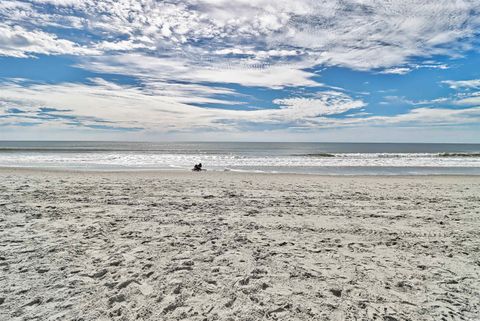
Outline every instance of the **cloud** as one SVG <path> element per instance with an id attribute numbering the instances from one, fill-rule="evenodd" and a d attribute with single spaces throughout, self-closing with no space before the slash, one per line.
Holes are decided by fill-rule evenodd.
<path id="1" fill-rule="evenodd" d="M 441 83 L 448 86 L 452 89 L 455 90 L 455 94 L 449 98 L 449 102 L 454 105 L 461 106 L 480 106 L 480 92 L 478 91 L 480 88 L 480 79 L 471 79 L 469 80 L 450 80 L 442 81 Z"/>
<path id="2" fill-rule="evenodd" d="M 480 92 L 476 92 L 470 96 L 465 97 L 467 98 L 462 98 L 455 101 L 454 100 L 454 104 L 458 105 L 471 106 L 480 106 Z"/>
<path id="3" fill-rule="evenodd" d="M 410 63 L 406 66 L 389 68 L 384 69 L 379 72 L 381 74 L 387 74 L 404 75 L 418 69 L 439 69 L 444 70 L 449 68 L 447 65 L 438 63 L 433 61 L 428 61 L 421 64 L 418 64 Z"/>
<path id="4" fill-rule="evenodd" d="M 30 0 L 34 3 L 43 4 L 48 4 L 56 6 L 61 6 L 59 7 L 65 6 L 63 7 L 68 6 L 78 7 L 81 5 L 83 1 L 81 0 Z"/>
<path id="5" fill-rule="evenodd" d="M 313 124 L 312 128 L 336 128 L 338 129 L 354 127 L 361 131 L 361 128 L 372 128 L 376 127 L 397 128 L 401 127 L 420 128 L 425 128 L 467 126 L 474 126 L 480 122 L 480 107 L 476 107 L 467 109 L 463 109 L 431 108 L 424 107 L 412 109 L 404 113 L 388 116 L 380 116 L 361 114 L 354 117 L 339 118 L 330 118 L 322 117 L 317 119 L 317 123 Z"/>
<path id="6" fill-rule="evenodd" d="M 477 124 L 480 120 L 480 107 L 474 107 L 476 108 L 462 109 L 430 108 L 417 108 L 412 110 L 407 113 L 388 117 L 376 116 L 370 117 L 370 121 L 374 123 L 389 124 L 420 124 L 423 126 L 429 125 L 430 126 L 447 126 L 458 125 Z"/>
<path id="7" fill-rule="evenodd" d="M 442 81 L 442 83 L 448 85 L 450 88 L 455 89 L 480 89 L 480 79 L 473 79 L 471 80 L 464 80 L 458 81 L 452 80 Z"/>
<path id="8" fill-rule="evenodd" d="M 195 83 L 228 83 L 246 86 L 253 86 L 273 88 L 277 89 L 289 86 L 300 86 L 311 87 L 322 86 L 322 84 L 310 79 L 317 74 L 303 70 L 301 64 L 263 64 L 250 61 L 232 64 L 228 60 L 214 61 L 198 59 L 194 60 L 180 57 L 152 57 L 141 54 L 126 54 L 119 56 L 106 56 L 85 58 L 77 66 L 97 72 L 132 75 L 149 82 L 184 81 Z"/>
<path id="9" fill-rule="evenodd" d="M 180 53 L 187 56 L 208 55 L 212 60 L 229 58 L 231 64 L 243 64 L 243 57 L 231 57 L 245 54 L 255 61 L 272 64 L 277 62 L 302 61 L 302 66 L 335 65 L 362 70 L 381 68 L 392 71 L 405 71 L 399 68 L 413 57 L 429 57 L 439 54 L 455 56 L 469 49 L 480 24 L 478 4 L 477 0 L 416 0 L 387 2 L 378 0 L 332 0 L 326 1 L 300 0 L 293 2 L 289 0 L 270 1 L 266 0 L 189 0 L 172 2 L 147 0 L 130 1 L 124 0 L 36 0 L 28 2 L 6 0 L 5 4 L 0 9 L 0 18 L 32 30 L 40 30 L 49 25 L 78 29 L 82 32 L 67 39 L 73 43 L 72 49 L 82 47 L 103 52 L 126 51 L 158 56 L 158 52 L 171 56 Z M 18 57 L 19 47 L 12 42 L 5 54 L 11 53 Z M 89 33 L 99 38 L 81 38 Z"/>
<path id="10" fill-rule="evenodd" d="M 11 26 L 0 23 L 0 56 L 9 56 L 25 58 L 31 54 L 44 54 L 48 55 L 52 54 L 75 55 L 90 55 L 98 53 L 96 50 L 82 47 L 70 41 L 63 39 L 58 39 L 56 35 L 47 33 L 42 31 L 30 31 L 18 26 Z"/>
<path id="11" fill-rule="evenodd" d="M 413 69 L 406 67 L 399 67 L 395 68 L 385 69 L 379 73 L 386 74 L 390 74 L 403 75 L 408 73 Z"/>
<path id="12" fill-rule="evenodd" d="M 201 91 L 206 88 L 186 86 L 185 92 L 161 90 L 151 94 L 139 88 L 130 86 L 120 86 L 101 79 L 94 79 L 92 85 L 80 84 L 59 84 L 55 85 L 39 84 L 26 87 L 15 83 L 7 84 L 0 87 L 0 115 L 21 119 L 41 119 L 45 121 L 55 120 L 57 127 L 60 120 L 64 126 L 72 126 L 72 118 L 78 122 L 77 126 L 107 123 L 122 128 L 138 128 L 161 131 L 206 129 L 215 130 L 231 130 L 249 124 L 277 124 L 282 125 L 295 124 L 300 125 L 315 121 L 319 116 L 337 114 L 364 106 L 363 101 L 355 100 L 343 93 L 332 91 L 317 93 L 315 97 L 308 99 L 294 98 L 277 100 L 278 108 L 270 109 L 240 110 L 230 110 L 210 108 L 203 108 L 192 106 L 188 98 L 188 91 Z M 216 88 L 209 88 L 202 96 L 197 92 L 200 101 L 207 100 L 210 93 L 216 92 Z M 22 106 L 22 113 L 13 113 L 11 108 L 18 108 Z M 44 118 L 53 115 L 52 119 Z M 28 100 L 23 101 L 27 96 Z"/>
<path id="13" fill-rule="evenodd" d="M 153 132 L 211 131 L 228 132 L 247 130 L 258 130 L 265 127 L 318 129 L 319 128 L 342 128 L 356 126 L 453 126 L 463 124 L 477 124 L 480 120 L 480 107 L 464 109 L 429 108 L 416 108 L 401 114 L 390 116 L 376 116 L 357 112 L 353 117 L 329 117 L 347 112 L 359 111 L 365 106 L 364 102 L 337 91 L 327 91 L 321 92 L 310 98 L 294 97 L 274 100 L 279 107 L 272 109 L 234 110 L 196 107 L 182 101 L 177 92 L 171 97 L 157 93 L 152 96 L 139 88 L 131 86 L 121 86 L 96 78 L 92 84 L 61 84 L 53 85 L 41 84 L 25 87 L 13 83 L 0 87 L 0 125 L 30 122 L 43 126 L 51 125 L 57 128 L 83 127 L 105 129 L 139 130 Z M 189 88 L 194 91 L 201 88 Z"/>
<path id="14" fill-rule="evenodd" d="M 345 112 L 363 107 L 367 104 L 360 100 L 354 100 L 349 96 L 340 92 L 328 91 L 317 94 L 317 98 L 295 98 L 277 99 L 273 102 L 284 107 L 290 114 L 289 119 L 301 118 L 312 118 L 329 115 L 341 114 Z"/>

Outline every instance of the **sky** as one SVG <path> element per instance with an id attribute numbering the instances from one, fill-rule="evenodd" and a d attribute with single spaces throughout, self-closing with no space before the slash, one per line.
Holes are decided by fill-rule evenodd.
<path id="1" fill-rule="evenodd" d="M 0 140 L 134 140 L 285 141 L 409 142 L 451 142 L 480 143 L 480 0 L 169 0 L 0 0 Z"/>

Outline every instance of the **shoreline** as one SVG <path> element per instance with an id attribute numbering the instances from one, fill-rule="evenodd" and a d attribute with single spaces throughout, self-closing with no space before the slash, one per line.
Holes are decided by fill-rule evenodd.
<path id="1" fill-rule="evenodd" d="M 110 170 L 88 169 L 60 168 L 21 167 L 4 167 L 0 166 L 0 173 L 35 173 L 70 174 L 113 175 L 138 176 L 150 175 L 161 176 L 170 176 L 175 175 L 196 177 L 202 175 L 207 177 L 222 176 L 277 176 L 308 177 L 331 178 L 413 178 L 411 179 L 432 177 L 444 178 L 465 178 L 480 179 L 480 174 L 448 174 L 444 173 L 436 174 L 370 174 L 339 174 L 309 173 L 277 172 L 265 172 L 226 170 L 208 170 L 201 172 L 194 172 L 189 170 L 179 169 L 132 169 L 120 170 L 116 169 Z"/>

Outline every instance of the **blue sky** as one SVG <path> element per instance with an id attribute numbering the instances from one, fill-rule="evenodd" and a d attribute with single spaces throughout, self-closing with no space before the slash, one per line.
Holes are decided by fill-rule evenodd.
<path id="1" fill-rule="evenodd" d="M 377 0 L 276 0 L 175 0 L 165 1 L 143 0 L 1 0 L 0 5 L 0 139 L 149 140 L 341 141 L 432 142 L 480 142 L 480 0 L 401 0 L 388 2 Z"/>

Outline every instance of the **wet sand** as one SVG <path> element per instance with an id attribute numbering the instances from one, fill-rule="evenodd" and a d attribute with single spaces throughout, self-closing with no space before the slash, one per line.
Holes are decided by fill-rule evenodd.
<path id="1" fill-rule="evenodd" d="M 176 173 L 172 172 L 106 173 L 0 169 L 0 320 L 376 320 L 389 321 L 412 320 L 480 320 L 480 177 L 441 176 L 435 177 L 342 177 L 224 173 Z"/>

